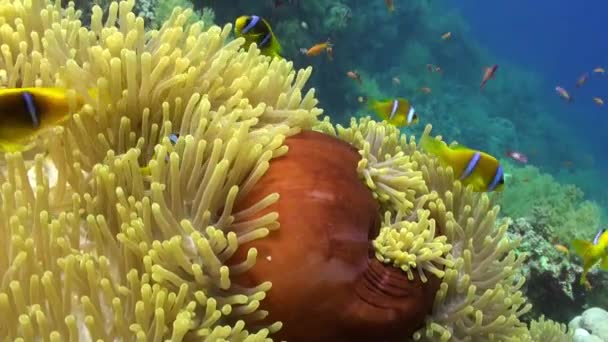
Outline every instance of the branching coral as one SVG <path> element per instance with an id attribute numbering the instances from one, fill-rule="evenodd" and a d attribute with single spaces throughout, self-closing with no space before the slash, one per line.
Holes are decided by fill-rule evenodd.
<path id="1" fill-rule="evenodd" d="M 100 7 L 93 7 L 90 29 L 82 27 L 72 3 L 65 9 L 48 1 L 4 1 L 0 4 L 2 45 L 0 81 L 3 87 L 28 86 L 67 86 L 88 99 L 89 103 L 76 113 L 70 123 L 47 141 L 48 161 L 39 153 L 30 172 L 22 154 L 8 154 L 1 180 L 0 215 L 0 236 L 11 244 L 0 252 L 0 309 L 12 313 L 0 322 L 0 335 L 13 339 L 90 340 L 132 339 L 145 340 L 263 340 L 281 327 L 280 321 L 261 326 L 254 323 L 268 314 L 258 308 L 272 284 L 264 281 L 246 289 L 230 280 L 255 265 L 257 251 L 251 248 L 244 259 L 226 264 L 241 244 L 266 236 L 279 225 L 273 212 L 252 220 L 253 215 L 278 200 L 275 193 L 235 213 L 233 209 L 268 168 L 270 160 L 287 152 L 282 139 L 312 125 L 319 112 L 312 91 L 303 96 L 301 89 L 312 70 L 293 71 L 291 63 L 262 57 L 257 49 L 239 52 L 243 40 L 226 41 L 232 27 L 213 27 L 205 32 L 199 22 L 184 28 L 191 11 L 176 10 L 160 30 L 144 34 L 143 19 L 132 14 L 133 0 L 111 4 L 105 22 Z M 173 131 L 182 135 L 174 148 L 166 137 Z M 152 175 L 143 178 L 138 168 L 149 164 Z M 96 89 L 97 98 L 87 97 L 89 88 Z M 48 163 L 54 170 L 53 180 L 46 173 Z"/>

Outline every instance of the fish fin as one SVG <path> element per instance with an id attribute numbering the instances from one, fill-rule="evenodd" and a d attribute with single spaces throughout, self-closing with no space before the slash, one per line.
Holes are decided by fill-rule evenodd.
<path id="1" fill-rule="evenodd" d="M 605 271 L 608 271 L 608 255 L 607 255 L 605 256 L 604 256 L 600 265 L 600 268 Z"/>
<path id="2" fill-rule="evenodd" d="M 439 156 L 443 155 L 446 146 L 444 142 L 428 135 L 429 134 L 424 134 L 421 138 L 420 142 L 420 146 L 428 153 Z"/>
<path id="3" fill-rule="evenodd" d="M 454 144 L 456 145 L 451 145 L 450 148 L 454 150 L 470 150 L 470 148 L 466 146 L 459 144 Z"/>
<path id="4" fill-rule="evenodd" d="M 592 245 L 592 243 L 588 241 L 576 239 L 571 242 L 572 248 L 575 252 L 577 254 L 582 257 L 584 257 L 585 253 Z"/>
<path id="5" fill-rule="evenodd" d="M 11 141 L 9 140 L 0 140 L 0 152 L 5 153 L 22 152 L 33 148 L 36 143 L 35 138 L 30 140 Z"/>

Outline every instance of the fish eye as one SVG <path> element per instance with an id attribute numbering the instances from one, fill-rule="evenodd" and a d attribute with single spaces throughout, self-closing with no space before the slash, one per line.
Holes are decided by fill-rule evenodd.
<path id="1" fill-rule="evenodd" d="M 247 26 L 251 23 L 252 19 L 252 17 L 247 17 L 245 21 L 245 26 Z"/>

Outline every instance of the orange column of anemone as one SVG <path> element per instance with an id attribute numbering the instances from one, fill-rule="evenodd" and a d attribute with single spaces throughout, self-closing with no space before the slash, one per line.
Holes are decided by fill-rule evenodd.
<path id="1" fill-rule="evenodd" d="M 275 211 L 279 213 L 280 230 L 273 232 L 266 238 L 243 245 L 233 260 L 243 260 L 249 247 L 258 249 L 258 261 L 250 271 L 234 280 L 240 285 L 253 286 L 265 281 L 272 281 L 272 288 L 261 304 L 261 308 L 270 312 L 265 322 L 282 321 L 284 326 L 273 338 L 279 341 L 401 341 L 423 325 L 425 315 L 430 312 L 439 283 L 438 278 L 430 277 L 429 283 L 423 283 L 417 278 L 410 282 L 403 271 L 392 266 L 382 264 L 374 257 L 371 242 L 379 232 L 379 207 L 368 188 L 359 179 L 356 169 L 360 156 L 353 146 L 333 137 L 318 132 L 306 131 L 287 139 L 289 153 L 272 161 L 270 169 L 247 196 L 238 205 L 236 209 L 246 208 L 271 193 L 278 192 L 281 199 L 266 211 Z"/>

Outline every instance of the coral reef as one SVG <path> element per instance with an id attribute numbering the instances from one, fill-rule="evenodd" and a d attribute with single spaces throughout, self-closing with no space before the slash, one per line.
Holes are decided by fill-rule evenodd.
<path id="1" fill-rule="evenodd" d="M 582 191 L 573 185 L 563 185 L 554 180 L 551 175 L 542 173 L 535 166 L 515 167 L 510 164 L 505 164 L 506 171 L 510 176 L 499 203 L 505 216 L 517 218 L 525 217 L 530 219 L 535 227 L 542 230 L 545 237 L 567 246 L 573 238 L 590 239 L 596 234 L 600 222 L 601 210 L 595 202 L 584 200 Z"/>
<path id="2" fill-rule="evenodd" d="M 603 294 L 603 290 L 608 284 L 608 275 L 594 268 L 588 275 L 594 288 L 589 291 L 578 282 L 582 273 L 582 263 L 574 256 L 569 253 L 558 250 L 555 245 L 548 240 L 541 227 L 522 218 L 514 220 L 505 218 L 504 222 L 509 225 L 508 233 L 513 240 L 521 240 L 521 244 L 514 251 L 519 255 L 527 255 L 527 260 L 519 270 L 527 280 L 523 290 L 533 306 L 531 317 L 535 317 L 542 314 L 554 320 L 565 322 L 582 310 L 583 308 L 591 305 L 608 304 L 608 298 Z"/>
<path id="3" fill-rule="evenodd" d="M 2 45 L 0 83 L 4 87 L 29 86 L 59 86 L 88 99 L 65 127 L 59 127 L 40 149 L 27 154 L 7 154 L 0 178 L 0 236 L 11 245 L 0 253 L 0 310 L 12 313 L 0 322 L 0 335 L 9 339 L 90 340 L 202 340 L 266 341 L 275 336 L 310 341 L 317 330 L 320 338 L 358 337 L 397 340 L 412 337 L 423 341 L 502 340 L 565 335 L 565 331 L 543 320 L 528 327 L 519 318 L 531 309 L 521 291 L 525 281 L 517 272 L 525 257 L 514 252 L 517 242 L 507 238 L 507 224 L 495 225 L 499 210 L 485 194 L 474 193 L 454 179 L 453 171 L 426 154 L 396 128 L 364 118 L 344 127 L 319 120 L 314 91 L 302 92 L 312 69 L 294 71 L 292 62 L 262 56 L 255 46 L 242 50 L 243 39 L 228 40 L 232 26 L 204 28 L 202 21 L 191 21 L 192 10 L 175 9 L 159 29 L 145 32 L 145 20 L 133 14 L 134 0 L 110 3 L 106 16 L 100 6 L 93 7 L 89 28 L 83 27 L 75 7 L 42 0 L 24 1 L 0 2 Z M 172 132 L 181 135 L 174 146 L 167 137 Z M 141 166 L 150 167 L 150 176 L 141 175 Z M 424 11 L 423 5 L 412 5 L 412 11 Z"/>
<path id="4" fill-rule="evenodd" d="M 151 26 L 154 28 L 158 28 L 169 19 L 175 8 L 188 9 L 194 10 L 192 14 L 189 18 L 188 25 L 198 21 L 202 22 L 206 28 L 214 25 L 215 13 L 213 9 L 209 7 L 204 7 L 201 9 L 194 9 L 192 2 L 189 0 L 166 0 L 158 1 L 149 7 L 154 9 L 152 13 L 146 17 L 151 20 Z"/>

